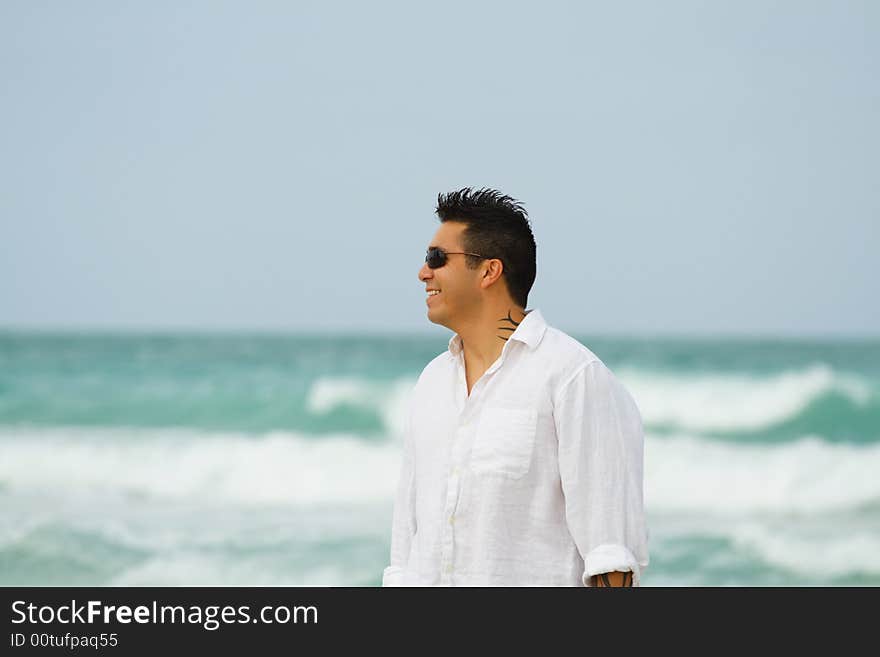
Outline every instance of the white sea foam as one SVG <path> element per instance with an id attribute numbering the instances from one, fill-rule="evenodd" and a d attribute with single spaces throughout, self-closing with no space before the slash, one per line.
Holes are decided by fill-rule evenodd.
<path id="1" fill-rule="evenodd" d="M 880 500 L 880 479 L 875 475 L 880 467 L 880 445 L 831 444 L 816 436 L 808 436 L 793 442 L 770 445 L 760 445 L 711 441 L 693 436 L 654 438 L 648 436 L 645 450 L 645 497 L 648 510 L 704 512 L 708 514 L 766 512 L 802 513 L 808 514 L 850 509 Z"/>
<path id="2" fill-rule="evenodd" d="M 727 573 L 733 578 L 745 562 L 778 568 L 797 574 L 800 583 L 815 585 L 827 584 L 829 579 L 860 574 L 875 577 L 880 573 L 880 564 L 873 558 L 880 548 L 877 518 L 856 514 L 835 513 L 811 516 L 788 516 L 756 513 L 732 517 L 721 514 L 661 514 L 653 519 L 652 551 L 667 560 L 689 559 L 701 564 L 701 569 Z M 692 539 L 710 537 L 722 538 L 730 547 L 695 547 Z M 699 570 L 694 570 L 698 585 L 705 582 Z M 664 578 L 657 585 L 675 585 L 675 581 Z M 743 583 L 755 581 L 747 578 Z"/>
<path id="3" fill-rule="evenodd" d="M 231 433 L 203 433 L 187 430 L 53 428 L 0 429 L 0 481 L 10 492 L 111 490 L 125 495 L 247 504 L 274 504 L 307 506 L 391 501 L 396 487 L 401 453 L 399 442 L 370 443 L 353 436 L 308 437 L 287 431 L 255 436 Z M 846 510 L 880 502 L 880 445 L 832 444 L 813 436 L 789 443 L 762 445 L 711 441 L 691 435 L 658 437 L 648 434 L 645 451 L 645 495 L 648 511 L 683 511 L 709 514 L 767 512 L 811 514 Z"/>
<path id="4" fill-rule="evenodd" d="M 355 377 L 330 377 L 324 376 L 313 382 L 306 399 L 306 409 L 313 414 L 326 414 L 341 404 L 370 409 L 377 409 L 383 419 L 384 426 L 392 433 L 397 434 L 401 433 L 410 397 L 416 381 L 414 378 L 402 378 L 387 382 Z"/>
<path id="5" fill-rule="evenodd" d="M 880 550 L 880 536 L 876 532 L 858 531 L 843 534 L 835 532 L 814 533 L 807 535 L 792 531 L 783 531 L 766 524 L 752 522 L 738 526 L 732 535 L 737 549 L 757 555 L 763 562 L 801 573 L 805 576 L 815 579 L 840 576 L 856 573 L 880 574 L 880 565 L 874 557 Z"/>
<path id="6" fill-rule="evenodd" d="M 0 482 L 12 490 L 107 489 L 128 494 L 169 498 L 203 498 L 245 503 L 274 503 L 301 505 L 372 502 L 391 498 L 398 474 L 400 450 L 398 442 L 370 444 L 354 436 L 341 435 L 312 438 L 289 432 L 274 432 L 259 436 L 231 433 L 203 433 L 180 429 L 12 429 L 0 429 Z"/>
<path id="7" fill-rule="evenodd" d="M 858 376 L 838 373 L 824 363 L 815 363 L 805 368 L 783 372 L 772 376 L 751 376 L 740 374 L 706 374 L 688 373 L 684 375 L 651 372 L 640 369 L 620 368 L 614 372 L 630 391 L 637 402 L 646 424 L 671 424 L 686 431 L 716 430 L 757 430 L 783 421 L 800 413 L 813 399 L 832 391 L 844 395 L 857 404 L 867 404 L 874 393 L 870 384 Z"/>
<path id="8" fill-rule="evenodd" d="M 124 571 L 113 578 L 109 586 L 281 586 L 285 585 L 308 586 L 353 586 L 349 571 L 357 569 L 353 567 L 335 566 L 315 567 L 294 573 L 284 573 L 267 566 L 252 558 L 247 559 L 226 555 L 212 555 L 201 552 L 177 552 L 157 556 Z"/>
<path id="9" fill-rule="evenodd" d="M 817 362 L 805 368 L 769 375 L 673 373 L 653 372 L 639 368 L 619 368 L 614 372 L 634 396 L 646 425 L 670 425 L 684 431 L 693 432 L 727 430 L 756 431 L 795 417 L 817 398 L 830 392 L 841 394 L 856 404 L 868 404 L 876 393 L 869 382 L 857 375 L 837 372 L 826 364 Z M 320 377 L 311 386 L 306 401 L 308 411 L 315 414 L 327 414 L 342 404 L 379 411 L 386 428 L 393 434 L 400 433 L 415 379 L 403 378 L 387 382 L 355 377 Z"/>

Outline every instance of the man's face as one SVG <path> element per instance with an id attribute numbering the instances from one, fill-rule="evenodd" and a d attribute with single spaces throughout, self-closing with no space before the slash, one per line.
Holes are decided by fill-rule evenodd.
<path id="1" fill-rule="evenodd" d="M 450 328 L 476 311 L 481 301 L 479 284 L 480 268 L 469 270 L 466 265 L 466 256 L 458 253 L 466 251 L 460 238 L 466 228 L 465 224 L 452 221 L 448 221 L 441 224 L 428 246 L 437 247 L 454 254 L 448 256 L 445 265 L 436 269 L 429 268 L 426 262 L 417 274 L 427 289 L 438 289 L 441 293 L 426 297 L 428 319 L 432 322 Z"/>

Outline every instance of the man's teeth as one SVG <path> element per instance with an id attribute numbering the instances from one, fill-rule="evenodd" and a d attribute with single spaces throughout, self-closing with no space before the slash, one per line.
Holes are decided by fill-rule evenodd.
<path id="1" fill-rule="evenodd" d="M 428 296 L 433 296 L 440 293 L 440 291 L 438 290 L 432 290 L 428 292 Z"/>

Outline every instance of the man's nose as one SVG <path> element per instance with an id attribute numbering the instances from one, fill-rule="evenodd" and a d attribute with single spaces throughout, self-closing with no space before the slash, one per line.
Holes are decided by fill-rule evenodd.
<path id="1" fill-rule="evenodd" d="M 418 275 L 419 280 L 423 282 L 432 276 L 430 269 L 425 262 L 420 269 Z"/>

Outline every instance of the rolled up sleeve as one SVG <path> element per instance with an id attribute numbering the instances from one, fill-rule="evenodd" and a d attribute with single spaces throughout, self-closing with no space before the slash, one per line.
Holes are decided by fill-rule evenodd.
<path id="1" fill-rule="evenodd" d="M 390 565 L 383 570 L 383 587 L 406 586 L 408 561 L 417 526 L 415 515 L 415 464 L 411 425 L 411 409 L 404 429 L 403 455 L 394 505 L 391 536 Z"/>
<path id="2" fill-rule="evenodd" d="M 639 586 L 642 573 L 648 565 L 648 531 L 644 507 L 643 482 L 644 432 L 640 413 L 631 395 L 601 361 L 593 361 L 578 369 L 554 394 L 554 419 L 557 433 L 560 480 L 565 500 L 565 515 L 569 530 L 584 561 L 583 585 L 589 586 L 592 575 L 614 571 L 632 571 L 633 586 Z"/>

